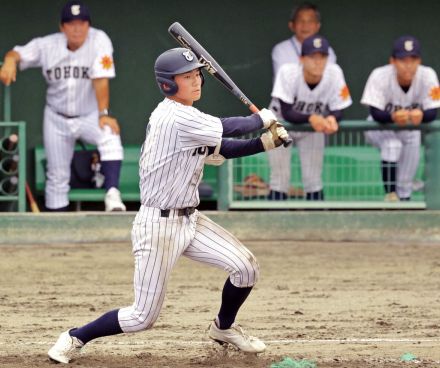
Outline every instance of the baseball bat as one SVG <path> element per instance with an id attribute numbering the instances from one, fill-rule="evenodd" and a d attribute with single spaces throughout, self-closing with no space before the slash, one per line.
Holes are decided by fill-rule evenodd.
<path id="1" fill-rule="evenodd" d="M 26 181 L 25 187 L 26 193 L 31 210 L 34 213 L 40 213 L 39 207 L 34 198 L 30 188 L 27 182 Z"/>
<path id="2" fill-rule="evenodd" d="M 192 51 L 197 57 L 200 63 L 204 64 L 207 71 L 218 81 L 225 87 L 245 105 L 249 108 L 252 113 L 257 113 L 259 110 L 243 92 L 238 87 L 218 63 L 194 37 L 178 22 L 174 22 L 169 28 L 168 31 L 171 35 L 182 46 Z M 283 145 L 286 147 L 293 142 L 290 138 L 283 141 Z"/>

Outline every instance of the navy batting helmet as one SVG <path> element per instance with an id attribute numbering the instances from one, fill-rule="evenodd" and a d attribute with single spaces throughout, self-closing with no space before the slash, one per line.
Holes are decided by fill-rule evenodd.
<path id="1" fill-rule="evenodd" d="M 185 73 L 197 69 L 203 68 L 204 64 L 199 63 L 195 54 L 191 50 L 184 48 L 173 48 L 161 54 L 156 60 L 154 68 L 155 72 L 156 80 L 161 91 L 166 96 L 171 96 L 176 94 L 179 88 L 173 78 L 175 75 Z M 201 74 L 202 82 L 202 86 L 204 81 L 203 74 Z"/>

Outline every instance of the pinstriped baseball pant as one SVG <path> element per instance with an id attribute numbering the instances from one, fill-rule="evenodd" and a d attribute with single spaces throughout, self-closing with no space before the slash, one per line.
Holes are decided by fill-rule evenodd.
<path id="1" fill-rule="evenodd" d="M 133 251 L 135 263 L 134 280 L 134 301 L 132 305 L 119 310 L 118 318 L 121 329 L 125 332 L 134 332 L 151 328 L 158 317 L 164 300 L 168 280 L 174 266 L 181 255 L 197 261 L 223 269 L 229 273 L 231 283 L 237 287 L 249 287 L 255 284 L 259 275 L 259 266 L 255 257 L 237 238 L 197 210 L 190 216 L 178 216 L 176 211 L 171 210 L 169 217 L 160 217 L 160 209 L 142 206 L 133 223 L 132 234 Z"/>
<path id="2" fill-rule="evenodd" d="M 123 151 L 120 136 L 112 133 L 108 125 L 103 130 L 99 127 L 97 111 L 81 117 L 69 119 L 58 114 L 46 105 L 44 113 L 44 144 L 47 162 L 47 180 L 45 190 L 45 201 L 46 207 L 52 209 L 64 207 L 69 204 L 68 198 L 70 175 L 70 167 L 76 140 L 81 139 L 88 143 L 96 145 L 102 161 L 119 160 L 123 160 Z"/>

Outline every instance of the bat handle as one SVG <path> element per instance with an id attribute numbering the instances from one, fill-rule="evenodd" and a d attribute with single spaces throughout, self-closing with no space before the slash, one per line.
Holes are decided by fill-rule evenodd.
<path id="1" fill-rule="evenodd" d="M 283 146 L 286 147 L 290 146 L 292 143 L 293 141 L 290 137 L 286 139 L 282 139 L 280 138 L 283 142 Z M 250 109 L 252 113 L 258 113 L 259 111 L 259 110 L 254 104 L 250 104 L 249 109 Z"/>

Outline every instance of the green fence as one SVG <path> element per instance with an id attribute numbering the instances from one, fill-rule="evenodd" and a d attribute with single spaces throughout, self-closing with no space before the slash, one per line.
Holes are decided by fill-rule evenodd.
<path id="1" fill-rule="evenodd" d="M 271 201 L 267 200 L 270 171 L 267 154 L 263 153 L 230 161 L 220 169 L 219 180 L 219 208 L 223 210 L 232 209 L 269 209 L 274 208 L 351 209 L 355 208 L 364 209 L 440 209 L 440 136 L 440 121 L 420 126 L 423 133 L 423 143 L 421 149 L 421 158 L 413 186 L 412 201 L 388 202 L 384 201 L 384 194 L 380 165 L 381 160 L 379 150 L 365 142 L 364 135 L 365 130 L 381 130 L 385 128 L 373 122 L 363 121 L 343 121 L 340 125 L 340 131 L 336 134 L 328 137 L 324 155 L 324 165 L 322 175 L 326 201 L 306 201 L 303 196 L 300 165 L 297 149 L 292 148 L 291 167 L 292 171 L 290 197 L 285 201 Z M 310 131 L 311 127 L 299 127 L 304 131 Z M 401 129 L 396 126 L 390 127 L 386 129 Z"/>
<path id="2" fill-rule="evenodd" d="M 26 197 L 25 190 L 26 180 L 26 145 L 25 122 L 11 122 L 11 94 L 10 87 L 3 87 L 3 121 L 0 121 L 0 203 L 4 204 L 0 208 L 8 211 L 17 210 L 20 212 L 26 212 Z M 0 68 L 2 64 L 0 61 Z"/>

